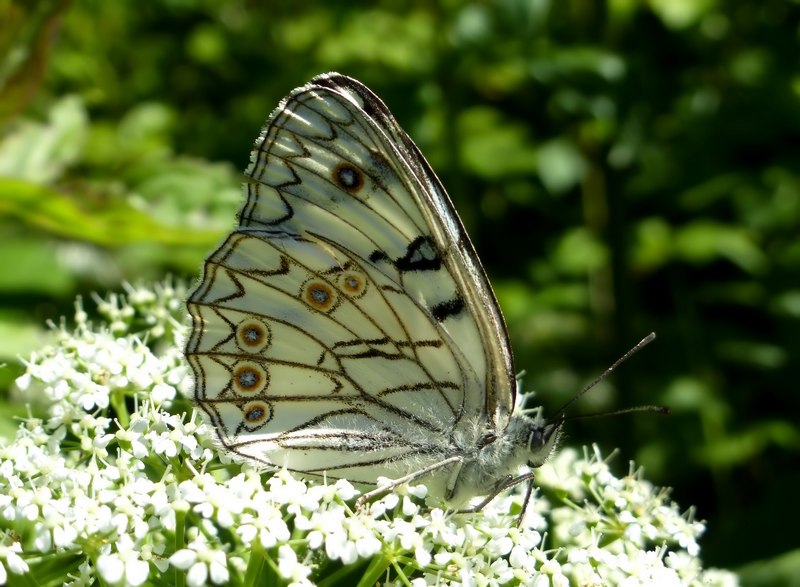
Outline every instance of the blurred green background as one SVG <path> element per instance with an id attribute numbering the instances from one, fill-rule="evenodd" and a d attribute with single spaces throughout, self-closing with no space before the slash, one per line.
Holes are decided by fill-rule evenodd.
<path id="1" fill-rule="evenodd" d="M 254 0 L 0 1 L 0 362 L 0 435 L 10 436 L 24 407 L 10 390 L 22 357 L 46 340 L 45 322 L 70 313 L 75 295 L 121 289 L 122 280 L 158 280 L 169 273 L 194 280 L 204 257 L 234 224 L 241 178 L 253 139 L 281 97 L 316 74 L 333 69 L 358 78 L 380 95 L 429 159 L 453 198 L 488 272 L 504 309 L 524 387 L 552 412 L 644 335 L 655 330 L 659 339 L 570 409 L 574 415 L 644 404 L 668 404 L 672 417 L 643 414 L 572 422 L 565 443 L 576 446 L 597 442 L 605 453 L 619 446 L 614 468 L 623 473 L 634 458 L 654 483 L 672 487 L 675 500 L 709 522 L 702 549 L 705 565 L 741 569 L 746 584 L 787 584 L 800 576 L 798 488 L 800 484 L 800 131 L 800 3 L 781 0 L 507 0 L 476 2 L 258 2 Z"/>

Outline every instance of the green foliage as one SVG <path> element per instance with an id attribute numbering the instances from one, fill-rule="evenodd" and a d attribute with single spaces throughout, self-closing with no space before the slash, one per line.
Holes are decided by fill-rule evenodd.
<path id="1" fill-rule="evenodd" d="M 699 517 L 709 519 L 704 562 L 724 566 L 769 559 L 797 547 L 782 520 L 800 482 L 797 427 L 800 336 L 800 167 L 796 148 L 800 126 L 796 39 L 800 5 L 777 0 L 551 2 L 514 0 L 491 3 L 257 3 L 244 1 L 160 0 L 145 3 L 45 0 L 35 3 L 0 1 L 0 254 L 6 267 L 0 276 L 2 357 L 10 366 L 0 374 L 1 384 L 20 371 L 14 358 L 34 347 L 35 329 L 67 312 L 75 293 L 118 288 L 119 281 L 173 272 L 193 277 L 213 244 L 232 226 L 250 143 L 279 98 L 317 73 L 334 69 L 361 79 L 381 96 L 426 154 L 447 187 L 486 265 L 508 319 L 518 368 L 527 370 L 525 384 L 552 412 L 643 335 L 655 329 L 660 339 L 570 410 L 574 414 L 641 404 L 671 404 L 672 418 L 645 415 L 572 422 L 569 444 L 595 441 L 637 459 L 656 483 L 674 486 L 677 502 L 698 505 Z"/>

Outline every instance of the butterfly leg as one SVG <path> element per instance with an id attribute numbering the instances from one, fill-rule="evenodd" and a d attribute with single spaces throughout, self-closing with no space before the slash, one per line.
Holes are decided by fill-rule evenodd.
<path id="1" fill-rule="evenodd" d="M 355 506 L 357 510 L 362 508 L 365 503 L 388 493 L 400 485 L 411 482 L 419 478 L 450 465 L 463 462 L 463 456 L 453 456 L 402 477 L 393 480 L 388 484 L 374 489 L 364 494 L 356 501 Z"/>
<path id="2" fill-rule="evenodd" d="M 519 526 L 526 511 L 532 494 L 534 473 L 532 470 L 515 477 L 508 475 L 498 483 L 489 495 L 477 504 L 468 508 L 457 510 L 456 513 L 462 514 L 479 512 L 487 505 L 498 495 L 502 492 L 523 482 L 528 481 L 528 485 L 526 491 L 521 512 L 516 521 L 516 525 Z"/>

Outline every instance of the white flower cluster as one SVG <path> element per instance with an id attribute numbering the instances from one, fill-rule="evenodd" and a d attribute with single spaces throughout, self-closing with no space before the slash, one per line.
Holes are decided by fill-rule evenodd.
<path id="1" fill-rule="evenodd" d="M 127 295 L 95 300 L 105 325 L 94 328 L 78 303 L 74 329 L 56 328 L 56 342 L 30 358 L 18 382 L 33 410 L 42 405 L 42 417 L 31 416 L 22 422 L 14 441 L 0 448 L 0 534 L 0 584 L 15 584 L 14 576 L 31 584 L 59 582 L 69 586 L 167 584 L 289 585 L 299 587 L 317 584 L 448 585 L 736 585 L 736 578 L 728 572 L 701 569 L 697 540 L 703 528 L 635 473 L 617 479 L 597 454 L 580 459 L 575 451 L 563 450 L 537 477 L 538 492 L 519 528 L 514 523 L 522 499 L 516 494 L 500 496 L 479 514 L 463 515 L 423 507 L 424 487 L 401 488 L 355 513 L 349 505 L 358 493 L 347 481 L 313 485 L 296 479 L 286 472 L 262 472 L 218 454 L 209 438 L 214 435 L 194 412 L 177 414 L 191 383 L 179 350 L 184 289 L 167 283 L 153 289 L 128 288 Z"/>

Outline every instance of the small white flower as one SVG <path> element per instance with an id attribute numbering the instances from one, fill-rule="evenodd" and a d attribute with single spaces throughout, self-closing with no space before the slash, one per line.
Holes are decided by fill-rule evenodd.
<path id="1" fill-rule="evenodd" d="M 176 390 L 174 386 L 163 383 L 158 383 L 152 388 L 150 397 L 153 402 L 160 404 L 175 398 L 176 394 Z"/>
<path id="2" fill-rule="evenodd" d="M 361 493 L 350 482 L 345 479 L 338 479 L 334 485 L 334 487 L 340 499 L 346 502 L 354 498 Z"/>
<path id="3" fill-rule="evenodd" d="M 139 558 L 138 549 L 131 539 L 123 533 L 114 543 L 115 551 L 102 553 L 97 560 L 97 568 L 100 575 L 105 581 L 114 584 L 123 584 L 127 586 L 135 587 L 146 582 L 149 572 L 149 564 Z"/>
<path id="4" fill-rule="evenodd" d="M 227 566 L 226 553 L 222 550 L 217 550 L 204 539 L 201 533 L 197 538 L 188 544 L 186 548 L 175 552 L 169 559 L 170 565 L 183 570 L 187 570 L 187 584 L 193 587 L 199 587 L 206 584 L 209 579 L 215 584 L 222 584 L 227 582 L 230 577 Z"/>
<path id="5" fill-rule="evenodd" d="M 248 546 L 257 538 L 263 548 L 268 549 L 273 547 L 279 542 L 284 542 L 289 540 L 291 533 L 283 517 L 283 512 L 273 504 L 268 494 L 259 487 L 255 495 L 250 499 L 249 503 L 239 518 L 239 522 L 235 531 L 240 535 L 244 543 Z M 294 524 L 300 529 L 304 521 L 309 520 L 303 515 L 298 515 Z M 315 549 L 318 546 L 310 546 Z"/>
<path id="6" fill-rule="evenodd" d="M 341 560 L 343 564 L 353 564 L 358 558 L 357 552 L 354 543 L 348 540 L 346 533 L 342 530 L 335 530 L 328 533 L 325 537 L 325 552 L 328 558 L 332 560 Z"/>
<path id="7" fill-rule="evenodd" d="M 8 546 L 0 545 L 0 585 L 5 585 L 8 581 L 8 572 L 17 575 L 23 575 L 29 571 L 28 564 L 17 554 L 23 550 L 19 542 L 14 542 Z"/>
<path id="8" fill-rule="evenodd" d="M 307 585 L 311 585 L 307 578 L 310 574 L 312 569 L 304 564 L 300 563 L 294 550 L 289 545 L 282 545 L 278 551 L 278 571 L 281 577 L 290 581 L 290 585 L 296 586 Z"/>
<path id="9" fill-rule="evenodd" d="M 420 545 L 414 549 L 414 557 L 417 563 L 420 567 L 424 567 L 429 566 L 432 560 L 432 556 L 428 550 L 427 551 L 424 545 Z"/>

